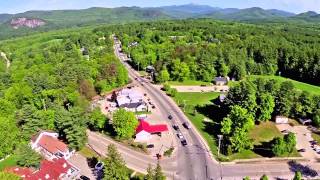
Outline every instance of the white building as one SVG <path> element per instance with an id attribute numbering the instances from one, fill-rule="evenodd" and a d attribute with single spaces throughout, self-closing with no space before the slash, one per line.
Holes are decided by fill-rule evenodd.
<path id="1" fill-rule="evenodd" d="M 56 158 L 63 158 L 68 159 L 73 155 L 74 151 L 70 151 L 67 145 L 58 139 L 58 134 L 53 132 L 47 132 L 43 131 L 38 134 L 38 135 L 33 137 L 31 141 L 31 148 L 43 155 L 46 159 L 51 160 L 55 159 Z"/>
<path id="2" fill-rule="evenodd" d="M 275 118 L 275 122 L 278 124 L 288 124 L 289 120 L 288 117 L 282 116 L 276 116 Z"/>
<path id="3" fill-rule="evenodd" d="M 136 112 L 140 112 L 149 110 L 146 104 L 143 100 L 143 96 L 140 92 L 130 89 L 124 89 L 118 92 L 116 100 L 118 107 L 123 108 L 129 111 Z"/>

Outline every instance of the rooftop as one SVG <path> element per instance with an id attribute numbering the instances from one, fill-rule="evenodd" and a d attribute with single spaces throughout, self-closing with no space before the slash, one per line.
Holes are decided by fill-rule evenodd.
<path id="1" fill-rule="evenodd" d="M 46 135 L 43 135 L 39 141 L 38 143 L 39 145 L 40 146 L 45 149 L 51 153 L 56 154 L 54 153 L 63 152 L 67 152 L 68 150 L 68 146 L 64 143 L 54 137 Z"/>
<path id="2" fill-rule="evenodd" d="M 142 131 L 145 131 L 151 133 L 158 133 L 168 131 L 168 128 L 166 124 L 152 125 L 151 125 L 147 122 L 143 120 L 140 120 L 140 124 L 139 125 L 136 129 L 136 133 L 138 133 Z"/>

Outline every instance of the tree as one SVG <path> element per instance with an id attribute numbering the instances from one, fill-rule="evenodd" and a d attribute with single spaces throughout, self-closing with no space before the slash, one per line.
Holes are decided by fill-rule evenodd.
<path id="1" fill-rule="evenodd" d="M 249 133 L 245 131 L 245 129 L 240 128 L 236 128 L 235 132 L 233 134 L 230 138 L 231 148 L 232 148 L 234 152 L 242 152 L 244 150 L 249 149 L 253 149 L 253 142 L 250 138 L 248 134 Z"/>
<path id="2" fill-rule="evenodd" d="M 79 88 L 79 92 L 83 95 L 89 100 L 91 100 L 96 94 L 94 86 L 92 82 L 88 80 L 82 80 L 81 82 L 80 80 Z"/>
<path id="3" fill-rule="evenodd" d="M 30 145 L 25 144 L 21 144 L 17 149 L 15 153 L 15 154 L 17 157 L 17 163 L 19 166 L 28 167 L 35 167 L 35 168 L 39 167 L 41 158 L 42 157 L 29 146 Z"/>
<path id="4" fill-rule="evenodd" d="M 244 180 L 250 180 L 250 177 L 247 176 L 242 179 Z"/>
<path id="5" fill-rule="evenodd" d="M 286 151 L 286 146 L 284 141 L 282 137 L 277 137 L 273 140 L 272 145 L 272 151 L 275 156 L 279 156 L 283 155 Z"/>
<path id="6" fill-rule="evenodd" d="M 166 178 L 163 173 L 159 162 L 158 161 L 156 168 L 154 170 L 154 180 L 165 180 Z"/>
<path id="7" fill-rule="evenodd" d="M 114 111 L 112 122 L 113 127 L 118 137 L 122 139 L 128 139 L 132 138 L 135 133 L 135 130 L 139 123 L 133 112 L 128 112 L 124 109 L 120 109 L 115 112 Z"/>
<path id="8" fill-rule="evenodd" d="M 262 93 L 257 99 L 258 102 L 257 103 L 258 105 L 257 114 L 256 116 L 258 121 L 266 121 L 271 119 L 272 114 L 274 110 L 275 105 L 274 98 L 271 94 L 267 93 Z"/>
<path id="9" fill-rule="evenodd" d="M 160 83 L 166 82 L 170 80 L 170 75 L 167 69 L 165 68 L 161 70 L 157 78 L 158 82 L 162 82 Z"/>
<path id="10" fill-rule="evenodd" d="M 290 115 L 294 100 L 294 98 L 293 94 L 295 94 L 294 91 L 294 87 L 293 83 L 289 81 L 284 81 L 286 82 L 281 83 L 281 87 L 278 94 L 276 101 L 276 109 L 277 113 L 284 116 L 288 116 Z"/>
<path id="11" fill-rule="evenodd" d="M 107 117 L 103 114 L 102 113 L 100 109 L 101 108 L 97 108 L 95 109 L 90 113 L 89 118 L 89 126 L 94 130 L 103 130 L 105 127 L 107 119 Z"/>
<path id="12" fill-rule="evenodd" d="M 286 150 L 288 153 L 292 153 L 294 151 L 296 144 L 296 139 L 295 135 L 291 132 L 289 133 L 288 134 L 284 136 L 284 141 L 286 145 Z"/>
<path id="13" fill-rule="evenodd" d="M 145 180 L 153 180 L 154 178 L 154 171 L 149 163 L 147 170 L 147 173 L 144 179 Z"/>
<path id="14" fill-rule="evenodd" d="M 175 97 L 176 96 L 178 92 L 176 88 L 171 88 L 169 92 L 167 93 L 169 93 L 171 97 Z"/>
<path id="15" fill-rule="evenodd" d="M 108 146 L 107 152 L 107 156 L 105 160 L 104 161 L 105 166 L 104 173 L 104 179 L 107 180 L 120 180 L 118 179 L 125 180 L 129 180 L 129 173 L 124 161 L 122 158 L 115 145 L 112 144 Z"/>
<path id="16" fill-rule="evenodd" d="M 0 172 L 0 179 L 3 180 L 19 180 L 22 179 L 18 176 L 14 174 L 6 172 Z"/>
<path id="17" fill-rule="evenodd" d="M 260 179 L 261 180 L 268 180 L 268 176 L 264 174 Z"/>
<path id="18" fill-rule="evenodd" d="M 14 120 L 9 118 L 1 117 L 0 118 L 0 143 L 0 159 L 1 159 L 10 154 L 11 154 L 15 147 L 19 142 L 19 130 L 14 122 Z"/>
<path id="19" fill-rule="evenodd" d="M 295 174 L 294 178 L 292 179 L 295 180 L 301 180 L 302 179 L 302 175 L 300 171 L 296 171 Z"/>
<path id="20" fill-rule="evenodd" d="M 320 109 L 318 110 L 316 110 L 315 114 L 314 112 L 313 120 L 313 124 L 318 127 L 320 126 Z"/>

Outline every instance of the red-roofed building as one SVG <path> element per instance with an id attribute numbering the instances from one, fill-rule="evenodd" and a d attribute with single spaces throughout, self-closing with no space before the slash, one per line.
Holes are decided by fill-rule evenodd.
<path id="1" fill-rule="evenodd" d="M 143 120 L 140 120 L 140 124 L 139 125 L 136 129 L 136 135 L 135 140 L 138 141 L 145 141 L 149 139 L 150 139 L 151 135 L 154 134 L 160 134 L 164 132 L 168 131 L 168 128 L 166 124 L 152 125 L 151 125 L 147 122 Z"/>
<path id="2" fill-rule="evenodd" d="M 36 171 L 32 171 L 31 169 L 27 168 L 22 168 L 14 167 L 6 169 L 7 172 L 10 172 L 15 174 L 26 180 L 68 180 L 76 178 L 79 174 L 80 173 L 79 169 L 67 162 L 64 158 L 59 158 L 61 159 L 54 159 L 51 161 L 47 160 L 43 160 L 40 165 L 40 169 Z"/>
<path id="3" fill-rule="evenodd" d="M 24 179 L 24 178 L 28 178 L 29 177 L 33 174 L 33 170 L 29 168 L 17 167 L 9 167 L 11 168 L 6 168 L 5 171 L 16 175 L 19 176 Z"/>
<path id="4" fill-rule="evenodd" d="M 62 158 L 69 159 L 75 151 L 70 151 L 67 145 L 58 139 L 58 135 L 57 133 L 47 132 L 40 132 L 40 134 L 32 138 L 31 143 L 31 145 L 32 149 L 33 149 L 41 154 L 47 159 L 51 160 L 55 158 Z"/>

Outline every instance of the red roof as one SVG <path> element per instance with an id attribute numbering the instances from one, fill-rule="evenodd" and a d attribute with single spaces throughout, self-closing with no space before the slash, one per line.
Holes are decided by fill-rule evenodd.
<path id="1" fill-rule="evenodd" d="M 145 131 L 151 133 L 158 133 L 168 131 L 168 129 L 167 125 L 163 124 L 155 125 L 151 125 L 147 122 L 143 120 L 140 120 L 140 124 L 139 125 L 136 129 L 136 133 L 138 133 L 144 130 Z"/>
<path id="2" fill-rule="evenodd" d="M 60 141 L 54 137 L 46 135 L 43 135 L 39 141 L 38 143 L 40 146 L 48 151 L 53 154 L 58 153 L 59 151 L 63 152 L 67 152 L 68 150 L 68 148 L 66 144 Z"/>
<path id="3" fill-rule="evenodd" d="M 43 179 L 43 180 L 47 179 L 54 180 L 58 180 L 60 176 L 67 173 L 70 168 L 72 168 L 72 166 L 63 158 L 59 158 L 61 159 L 54 159 L 53 161 L 43 160 L 41 163 L 39 171 L 37 171 L 30 176 L 24 179 L 29 180 L 36 180 Z"/>
<path id="4" fill-rule="evenodd" d="M 33 170 L 29 168 L 15 167 L 9 167 L 11 168 L 6 168 L 5 171 L 11 173 L 15 174 L 23 178 L 25 178 L 30 177 L 30 176 L 33 172 Z"/>

